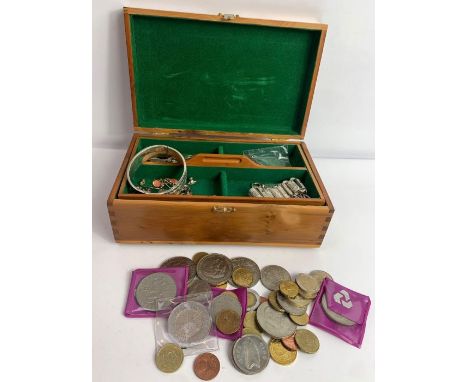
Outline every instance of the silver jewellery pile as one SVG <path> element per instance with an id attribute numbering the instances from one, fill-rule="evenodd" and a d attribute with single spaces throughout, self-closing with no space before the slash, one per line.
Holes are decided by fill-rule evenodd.
<path id="1" fill-rule="evenodd" d="M 307 194 L 307 190 L 303 183 L 298 179 L 293 177 L 278 184 L 269 185 L 265 184 L 256 183 L 252 183 L 251 187 L 249 190 L 249 195 L 255 197 L 283 198 L 311 198 Z"/>
<path id="2" fill-rule="evenodd" d="M 170 194 L 191 195 L 191 186 L 197 182 L 191 177 L 187 178 L 187 167 L 185 158 L 179 151 L 171 147 L 163 145 L 154 145 L 141 150 L 138 154 L 133 157 L 127 169 L 127 179 L 132 188 L 139 192 L 146 194 Z M 147 184 L 145 179 L 135 180 L 137 171 L 143 164 L 164 163 L 176 165 L 182 167 L 182 173 L 179 179 L 171 178 L 160 178 L 152 180 L 150 184 Z"/>

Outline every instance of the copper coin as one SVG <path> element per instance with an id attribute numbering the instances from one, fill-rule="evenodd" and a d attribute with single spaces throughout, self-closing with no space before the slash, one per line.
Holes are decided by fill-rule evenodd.
<path id="1" fill-rule="evenodd" d="M 282 342 L 284 346 L 290 350 L 294 351 L 298 350 L 298 348 L 294 338 L 294 335 L 292 335 L 281 339 Z"/>
<path id="2" fill-rule="evenodd" d="M 232 310 L 228 309 L 220 311 L 217 315 L 215 323 L 218 330 L 224 334 L 232 334 L 238 331 L 240 327 L 241 323 L 241 318 L 239 314 Z"/>
<path id="3" fill-rule="evenodd" d="M 193 368 L 196 375 L 199 378 L 206 381 L 210 380 L 216 377 L 220 370 L 220 363 L 218 359 L 214 354 L 210 353 L 204 353 L 197 356 L 194 362 Z"/>

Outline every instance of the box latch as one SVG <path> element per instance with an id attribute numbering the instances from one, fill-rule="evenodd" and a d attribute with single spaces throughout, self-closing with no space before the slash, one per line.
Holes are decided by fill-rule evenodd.
<path id="1" fill-rule="evenodd" d="M 228 21 L 236 19 L 236 18 L 240 16 L 239 15 L 231 14 L 225 14 L 219 13 L 218 16 L 220 16 L 224 21 Z"/>

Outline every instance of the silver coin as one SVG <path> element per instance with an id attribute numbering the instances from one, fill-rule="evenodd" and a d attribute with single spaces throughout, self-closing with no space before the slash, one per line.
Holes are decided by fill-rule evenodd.
<path id="1" fill-rule="evenodd" d="M 318 277 L 316 277 L 302 273 L 301 273 L 296 276 L 296 283 L 299 287 L 302 292 L 301 295 L 306 298 L 313 298 L 317 294 L 320 289 L 321 283 Z"/>
<path id="2" fill-rule="evenodd" d="M 223 310 L 232 310 L 240 316 L 242 315 L 242 307 L 238 299 L 227 293 L 222 293 L 216 297 L 212 301 L 211 306 L 211 310 L 213 321 L 215 320 L 218 313 Z"/>
<path id="3" fill-rule="evenodd" d="M 321 300 L 321 305 L 326 315 L 332 320 L 340 324 L 347 326 L 351 326 L 355 325 L 355 322 L 349 319 L 330 310 L 328 307 L 325 293 L 323 293 Z"/>
<path id="4" fill-rule="evenodd" d="M 277 265 L 269 265 L 262 268 L 261 273 L 261 281 L 264 286 L 268 289 L 276 292 L 279 288 L 279 283 L 282 281 L 291 280 L 291 276 L 287 270 Z"/>
<path id="5" fill-rule="evenodd" d="M 248 287 L 254 287 L 258 282 L 260 278 L 260 270 L 257 264 L 252 260 L 248 258 L 244 257 L 236 257 L 231 259 L 232 268 L 232 272 L 239 268 L 243 268 L 247 269 L 251 271 L 253 276 L 253 280 L 250 286 Z M 236 286 L 231 277 L 229 280 L 229 284 Z"/>
<path id="6" fill-rule="evenodd" d="M 203 293 L 209 293 L 211 292 L 211 288 L 210 284 L 203 280 L 197 279 L 193 279 L 188 288 L 188 294 Z"/>
<path id="7" fill-rule="evenodd" d="M 253 334 L 246 334 L 240 338 L 234 343 L 233 350 L 233 360 L 238 369 L 244 374 L 251 375 L 258 373 L 265 369 L 269 362 L 269 355 L 268 346 L 261 337 Z"/>
<path id="8" fill-rule="evenodd" d="M 268 302 L 264 302 L 258 307 L 256 315 L 257 322 L 263 330 L 272 337 L 280 339 L 286 337 L 293 335 L 296 330 L 296 326 L 289 318 L 286 314 L 277 311 L 270 306 Z"/>
<path id="9" fill-rule="evenodd" d="M 153 273 L 143 278 L 139 283 L 135 291 L 135 297 L 138 304 L 143 308 L 152 311 L 157 311 L 156 303 L 156 299 L 167 298 L 176 298 L 177 290 L 176 284 L 172 277 L 164 273 Z M 165 304 L 160 307 L 163 308 L 169 304 Z"/>
<path id="10" fill-rule="evenodd" d="M 211 329 L 212 323 L 208 308 L 196 301 L 188 301 L 180 304 L 173 309 L 168 318 L 168 333 L 175 343 L 182 347 L 186 347 L 198 344 L 208 337 Z"/>
<path id="11" fill-rule="evenodd" d="M 320 285 L 325 278 L 329 278 L 330 280 L 334 280 L 333 279 L 331 276 L 331 275 L 324 271 L 320 270 L 314 270 L 310 272 L 309 275 L 317 279 Z"/>
<path id="12" fill-rule="evenodd" d="M 280 293 L 277 293 L 277 301 L 280 306 L 288 313 L 292 314 L 293 315 L 301 315 L 305 314 L 307 309 L 307 305 L 302 307 L 297 306 L 291 301 Z"/>
<path id="13" fill-rule="evenodd" d="M 196 268 L 194 262 L 190 259 L 187 257 L 179 256 L 177 257 L 173 257 L 166 260 L 162 263 L 160 267 L 164 268 L 171 267 L 181 267 L 188 266 L 189 268 L 188 282 L 190 283 L 192 280 L 196 275 Z"/>
<path id="14" fill-rule="evenodd" d="M 249 307 L 247 304 L 247 311 L 252 311 L 256 310 L 260 303 L 260 297 L 256 291 L 252 289 L 248 289 L 247 292 L 247 301 L 248 299 L 249 294 L 253 295 L 253 296 L 255 299 L 255 303 L 251 306 Z"/>
<path id="15" fill-rule="evenodd" d="M 219 285 L 224 283 L 228 281 L 232 274 L 232 265 L 230 260 L 225 255 L 213 253 L 203 257 L 197 264 L 196 269 L 199 278 L 206 281 L 212 285 Z"/>

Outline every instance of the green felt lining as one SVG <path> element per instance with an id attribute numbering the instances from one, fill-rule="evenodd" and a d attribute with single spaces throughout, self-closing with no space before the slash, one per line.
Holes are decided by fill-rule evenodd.
<path id="1" fill-rule="evenodd" d="M 166 128 L 264 134 L 300 135 L 321 35 L 321 30 L 312 30 L 203 21 L 153 16 L 130 15 L 131 38 L 135 87 L 137 123 L 139 127 L 152 128 Z"/>

